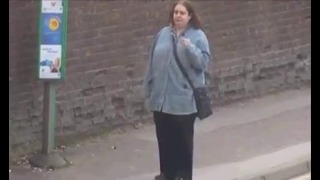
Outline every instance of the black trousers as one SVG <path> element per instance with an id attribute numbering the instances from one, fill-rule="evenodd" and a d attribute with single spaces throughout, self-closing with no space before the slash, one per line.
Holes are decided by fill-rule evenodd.
<path id="1" fill-rule="evenodd" d="M 168 114 L 161 112 L 154 112 L 154 119 L 156 128 L 156 132 L 158 143 L 160 163 L 160 172 L 165 175 L 168 180 L 172 180 L 176 177 L 181 177 L 185 180 L 192 180 L 193 160 L 193 145 L 194 129 L 194 125 L 196 114 L 186 115 L 176 115 Z"/>

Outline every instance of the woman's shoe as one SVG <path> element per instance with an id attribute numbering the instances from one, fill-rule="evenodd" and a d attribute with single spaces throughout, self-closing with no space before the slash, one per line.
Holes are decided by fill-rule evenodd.
<path id="1" fill-rule="evenodd" d="M 154 180 L 167 180 L 167 178 L 163 175 L 165 174 L 161 174 L 156 176 L 155 176 Z"/>

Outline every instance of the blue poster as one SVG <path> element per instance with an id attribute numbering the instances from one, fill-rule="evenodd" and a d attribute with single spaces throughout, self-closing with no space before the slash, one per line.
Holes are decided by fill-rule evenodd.
<path id="1" fill-rule="evenodd" d="M 42 35 L 41 33 L 42 39 L 41 44 L 52 45 L 61 45 L 62 43 L 62 14 L 52 13 L 42 13 L 42 22 L 43 20 L 42 27 Z"/>

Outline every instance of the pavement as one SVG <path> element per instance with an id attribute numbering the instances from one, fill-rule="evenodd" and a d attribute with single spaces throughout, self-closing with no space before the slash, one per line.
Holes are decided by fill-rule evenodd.
<path id="1" fill-rule="evenodd" d="M 222 107 L 214 107 L 214 116 L 202 121 L 197 120 L 195 126 L 194 169 L 194 180 L 299 180 L 308 180 L 305 178 L 311 177 L 311 91 L 309 87 L 277 93 L 230 104 Z M 152 180 L 154 176 L 158 174 L 159 167 L 157 145 L 154 127 L 151 123 L 138 128 L 92 138 L 75 145 L 65 147 L 59 154 L 71 162 L 72 166 L 53 170 L 45 170 L 27 167 L 14 167 L 9 174 L 9 180 Z"/>

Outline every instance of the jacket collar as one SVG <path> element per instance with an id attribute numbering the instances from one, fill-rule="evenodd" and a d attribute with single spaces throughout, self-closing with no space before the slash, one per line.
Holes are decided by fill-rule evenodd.
<path id="1" fill-rule="evenodd" d="M 192 28 L 192 27 L 189 23 L 186 28 L 182 31 L 180 35 L 185 35 L 188 30 Z M 171 33 L 175 35 L 176 37 L 176 31 L 173 25 L 171 24 L 169 25 Z"/>

